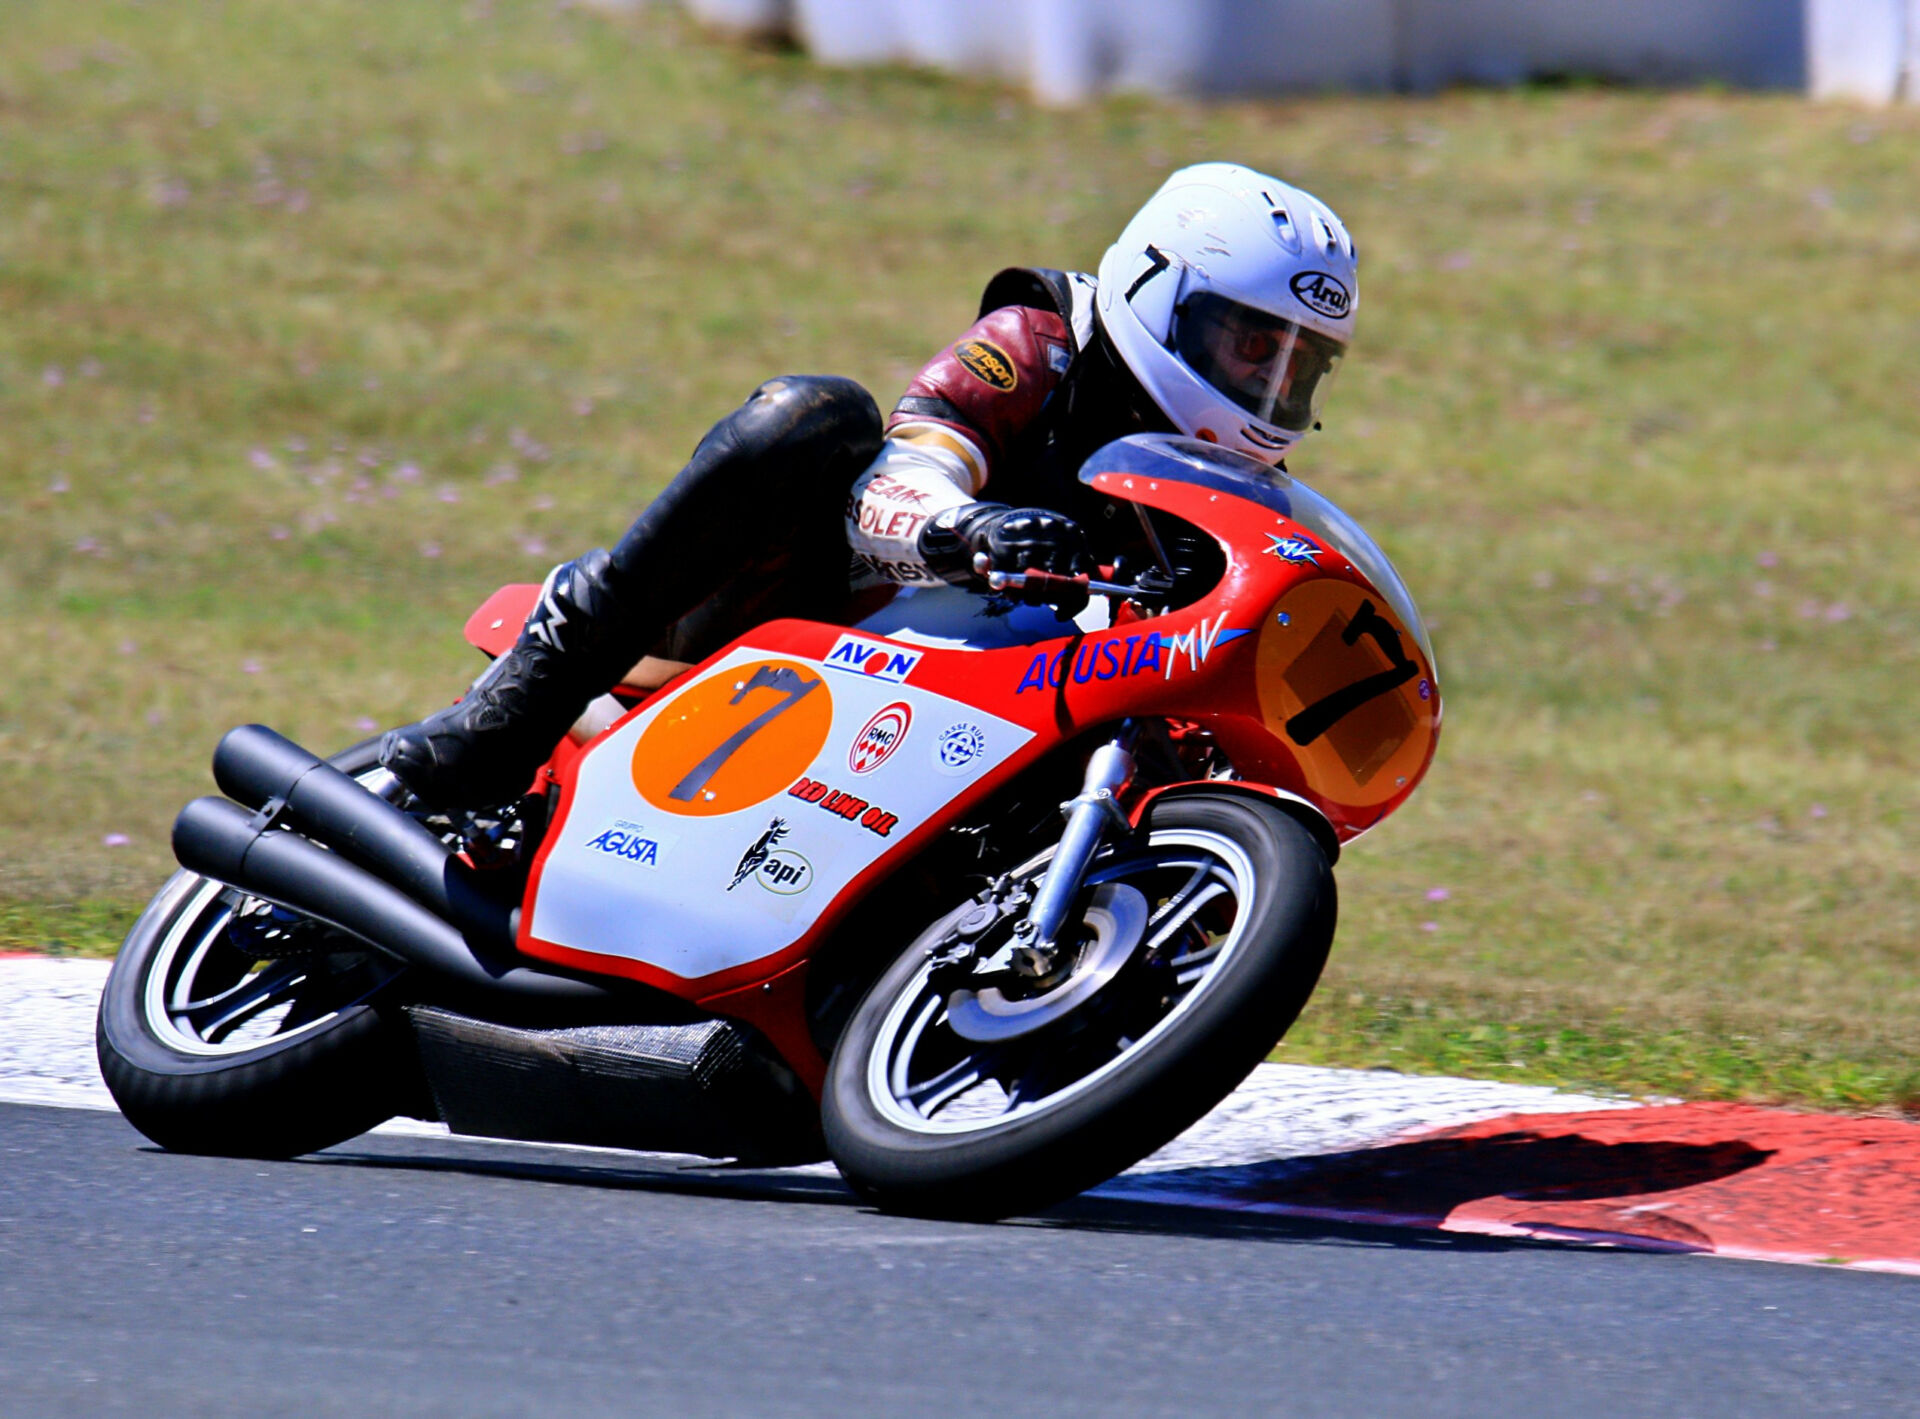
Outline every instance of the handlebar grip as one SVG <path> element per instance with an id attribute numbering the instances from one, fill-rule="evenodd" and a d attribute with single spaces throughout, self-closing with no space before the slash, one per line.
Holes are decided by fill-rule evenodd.
<path id="1" fill-rule="evenodd" d="M 1088 575 L 1064 576 L 1030 568 L 1024 571 L 1021 589 L 1024 599 L 1035 604 L 1047 604 L 1068 615 L 1075 614 L 1087 606 L 1090 598 Z"/>

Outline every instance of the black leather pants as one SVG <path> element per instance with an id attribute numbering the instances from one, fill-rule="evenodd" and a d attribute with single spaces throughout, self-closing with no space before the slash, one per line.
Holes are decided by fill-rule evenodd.
<path id="1" fill-rule="evenodd" d="M 869 393 L 852 380 L 826 376 L 784 376 L 765 383 L 709 431 L 675 480 L 648 506 L 614 548 L 604 575 L 609 599 L 626 621 L 614 635 L 633 660 L 646 653 L 677 660 L 698 660 L 760 620 L 777 616 L 828 617 L 846 600 L 850 559 L 842 521 L 851 484 L 877 454 L 883 437 L 880 414 Z"/>

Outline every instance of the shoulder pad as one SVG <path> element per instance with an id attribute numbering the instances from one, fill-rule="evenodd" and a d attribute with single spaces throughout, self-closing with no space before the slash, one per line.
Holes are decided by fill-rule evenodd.
<path id="1" fill-rule="evenodd" d="M 984 316 L 996 310 L 1011 306 L 1035 307 L 1052 311 L 1068 322 L 1073 304 L 1068 273 L 1047 268 L 1014 268 L 1003 269 L 990 280 L 983 293 L 978 314 Z"/>
<path id="2" fill-rule="evenodd" d="M 1086 344 L 1091 334 L 1094 281 L 1086 275 L 1047 268 L 1014 268 L 1003 269 L 990 280 L 982 296 L 979 315 L 983 317 L 999 309 L 1016 306 L 1049 310 L 1058 315 L 1072 334 L 1075 353 Z"/>

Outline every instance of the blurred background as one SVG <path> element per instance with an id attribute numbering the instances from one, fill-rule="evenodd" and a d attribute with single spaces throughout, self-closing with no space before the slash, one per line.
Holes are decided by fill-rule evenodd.
<path id="1" fill-rule="evenodd" d="M 1920 98 L 1920 0 L 1584 0 L 770 0 L 768 0 L 684 0 L 703 22 L 741 34 L 797 42 L 816 58 L 837 63 L 904 62 L 1023 81 L 1041 99 L 1067 103 L 1112 88 L 1206 95 L 1291 89 L 1433 90 L 1457 83 L 1508 84 L 1555 76 L 1664 84 L 1714 82 L 1742 87 L 1795 88 L 1817 97 L 1883 102 Z M 635 0 L 598 0 L 603 7 L 630 8 Z"/>
<path id="2" fill-rule="evenodd" d="M 1664 6 L 1747 32 L 1746 70 L 1520 46 L 1413 70 L 1403 27 L 1418 5 L 1380 2 L 1401 43 L 1365 73 L 1281 76 L 1314 92 L 1224 97 L 1190 78 L 1232 30 L 1184 29 L 1150 65 L 1125 6 L 1034 5 L 1066 29 L 1054 69 L 901 47 L 902 1 L 868 4 L 866 53 L 831 53 L 802 0 L 773 20 L 642 4 L 587 8 L 545 0 L 420 4 L 10 0 L 0 78 L 0 948 L 108 953 L 170 865 L 165 834 L 225 727 L 254 718 L 331 749 L 448 701 L 480 667 L 459 627 L 486 592 L 616 536 L 719 415 L 772 373 L 834 371 L 863 380 L 886 408 L 918 365 L 968 323 L 986 277 L 1009 263 L 1087 268 L 1171 167 L 1221 157 L 1275 172 L 1327 199 L 1359 239 L 1363 290 L 1355 351 L 1294 471 L 1360 516 L 1394 556 L 1432 623 L 1450 708 L 1426 791 L 1342 861 L 1343 926 L 1322 991 L 1277 1057 L 1721 1097 L 1920 1110 L 1920 888 L 1915 872 L 1920 556 L 1920 131 L 1907 0 Z M 1816 47 L 1834 15 L 1886 19 L 1887 43 Z M 1447 7 L 1498 36 L 1508 5 Z M 1261 87 L 1250 45 L 1229 87 Z"/>

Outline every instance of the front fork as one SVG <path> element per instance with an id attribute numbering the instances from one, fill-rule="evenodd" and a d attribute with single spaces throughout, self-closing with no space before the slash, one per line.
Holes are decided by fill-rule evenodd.
<path id="1" fill-rule="evenodd" d="M 1131 824 L 1117 797 L 1132 777 L 1135 769 L 1132 747 L 1138 732 L 1130 720 L 1111 741 L 1098 747 L 1089 758 L 1081 793 L 1061 806 L 1067 822 L 1059 844 L 1038 885 L 1028 914 L 1015 926 L 1011 964 L 1020 973 L 1043 978 L 1054 971 L 1060 948 L 1059 937 L 1079 894 L 1086 872 L 1110 833 L 1130 831 Z"/>

